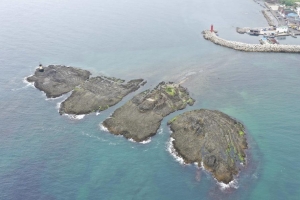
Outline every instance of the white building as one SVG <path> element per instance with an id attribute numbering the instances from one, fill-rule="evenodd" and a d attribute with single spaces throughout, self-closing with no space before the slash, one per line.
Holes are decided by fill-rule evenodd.
<path id="1" fill-rule="evenodd" d="M 277 27 L 276 30 L 277 33 L 287 33 L 288 31 L 288 27 L 286 26 L 280 26 L 282 27 Z"/>
<path id="2" fill-rule="evenodd" d="M 298 7 L 297 6 L 296 11 L 299 17 L 300 15 L 300 7 Z"/>

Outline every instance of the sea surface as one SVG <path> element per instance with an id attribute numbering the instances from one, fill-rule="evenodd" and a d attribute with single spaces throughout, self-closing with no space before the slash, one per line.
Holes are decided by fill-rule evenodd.
<path id="1" fill-rule="evenodd" d="M 226 199 L 264 199 L 268 200 L 299 199 L 300 195 L 300 77 L 300 54 L 239 52 L 216 45 L 203 39 L 201 32 L 212 24 L 219 31 L 219 35 L 227 39 L 258 44 L 259 37 L 252 37 L 236 33 L 234 28 L 246 26 L 266 26 L 267 23 L 260 11 L 263 7 L 251 0 L 211 1 L 196 0 L 40 0 L 0 0 L 0 182 L 0 200 L 47 200 L 102 199 L 106 200 L 135 199 L 167 200 Z M 168 152 L 170 131 L 166 123 L 175 116 L 186 111 L 201 108 L 220 110 L 246 124 L 249 147 L 247 154 L 247 165 L 231 184 L 226 186 L 219 183 L 206 171 L 193 165 L 182 165 Z M 91 114 L 79 119 L 59 115 L 57 107 L 69 94 L 56 99 L 46 99 L 46 95 L 24 81 L 24 78 L 32 74 L 40 61 L 43 65 L 54 64 L 61 64 L 78 67 L 91 71 L 94 76 L 101 74 L 125 79 L 144 78 L 149 82 L 142 88 L 124 98 L 120 103 L 97 115 Z M 182 82 L 196 101 L 194 106 L 167 116 L 163 121 L 157 135 L 153 137 L 149 143 L 144 144 L 132 142 L 104 131 L 100 124 L 117 108 L 121 106 L 136 94 L 146 89 L 155 87 L 161 81 Z M 282 42 L 300 44 L 299 39 L 288 38 Z"/>

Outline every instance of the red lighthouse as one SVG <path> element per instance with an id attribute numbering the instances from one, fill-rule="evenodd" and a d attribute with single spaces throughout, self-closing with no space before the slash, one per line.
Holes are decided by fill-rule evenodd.
<path id="1" fill-rule="evenodd" d="M 211 25 L 211 30 L 209 31 L 214 32 L 213 27 L 213 25 Z"/>

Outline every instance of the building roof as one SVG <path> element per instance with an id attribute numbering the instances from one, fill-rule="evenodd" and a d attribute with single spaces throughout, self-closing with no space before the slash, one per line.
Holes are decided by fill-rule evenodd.
<path id="1" fill-rule="evenodd" d="M 276 28 L 286 29 L 289 27 L 286 26 L 281 26 L 279 27 Z"/>
<path id="2" fill-rule="evenodd" d="M 299 15 L 295 13 L 290 13 L 288 14 L 287 15 L 287 16 L 292 17 L 297 17 Z"/>

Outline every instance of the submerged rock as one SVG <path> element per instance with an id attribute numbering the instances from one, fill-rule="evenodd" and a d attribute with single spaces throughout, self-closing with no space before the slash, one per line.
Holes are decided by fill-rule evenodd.
<path id="1" fill-rule="evenodd" d="M 129 101 L 124 105 L 116 110 L 112 115 L 112 116 L 104 121 L 103 124 L 110 132 L 116 135 L 123 135 L 124 137 L 133 139 L 135 141 L 140 142 L 146 140 L 150 137 L 156 134 L 157 131 L 160 126 L 162 119 L 166 116 L 175 111 L 183 109 L 188 105 L 193 105 L 194 101 L 189 95 L 188 90 L 178 84 L 161 82 L 155 89 L 151 90 L 147 90 L 137 95 Z"/>
<path id="2" fill-rule="evenodd" d="M 33 76 L 28 77 L 27 80 L 29 82 L 34 82 L 34 86 L 40 90 L 45 92 L 47 97 L 49 98 L 53 98 L 61 96 L 61 95 L 69 92 L 86 80 L 88 79 L 91 74 L 89 71 L 76 68 L 72 67 L 68 67 L 61 65 L 50 65 L 47 67 L 43 67 L 43 70 L 40 70 L 40 68 L 37 68 Z"/>
<path id="3" fill-rule="evenodd" d="M 203 163 L 205 169 L 211 172 L 218 181 L 226 183 L 226 184 L 233 180 L 234 175 L 238 173 L 240 164 L 245 164 L 245 158 L 246 156 L 244 151 L 247 147 L 247 145 L 244 126 L 239 122 L 232 118 L 222 112 L 202 109 L 186 112 L 174 118 L 168 122 L 173 133 L 171 135 L 173 145 L 178 154 L 183 158 L 186 163 L 192 163 L 197 162 L 199 166 Z"/>
<path id="4" fill-rule="evenodd" d="M 61 105 L 60 110 L 59 109 L 60 114 L 76 114 L 74 115 L 87 114 L 93 112 L 105 110 L 121 101 L 123 97 L 132 92 L 137 90 L 140 86 L 146 83 L 141 79 L 132 80 L 124 84 L 125 81 L 120 79 L 101 76 L 97 77 L 93 77 L 86 81 L 82 84 L 74 89 L 70 97 L 65 100 Z"/>

